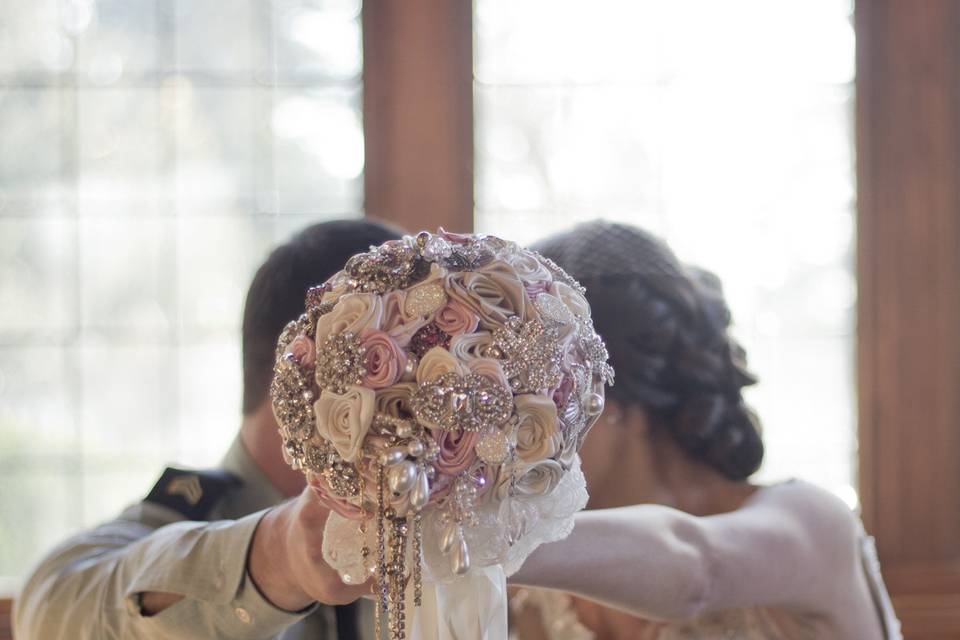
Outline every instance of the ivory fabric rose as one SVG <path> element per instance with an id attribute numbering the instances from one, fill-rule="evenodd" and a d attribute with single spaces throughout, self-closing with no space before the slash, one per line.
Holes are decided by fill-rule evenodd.
<path id="1" fill-rule="evenodd" d="M 382 306 L 382 314 L 380 327 L 384 332 L 389 332 L 404 323 L 403 311 L 406 292 L 403 290 L 395 290 L 387 293 L 381 296 Z"/>
<path id="2" fill-rule="evenodd" d="M 479 323 L 479 318 L 471 309 L 462 303 L 456 300 L 450 300 L 444 307 L 437 312 L 434 321 L 440 329 L 451 336 L 455 336 L 472 333 L 476 331 Z"/>
<path id="3" fill-rule="evenodd" d="M 406 348 L 415 333 L 430 322 L 430 317 L 407 318 L 404 309 L 407 291 L 399 290 L 388 293 L 383 296 L 383 314 L 380 328 L 394 339 L 400 347 Z"/>
<path id="4" fill-rule="evenodd" d="M 557 428 L 558 415 L 556 406 L 551 398 L 538 394 L 519 394 L 514 399 L 518 421 L 516 435 L 516 452 L 526 462 L 535 462 L 555 455 L 559 446 Z"/>
<path id="5" fill-rule="evenodd" d="M 427 352 L 420 361 L 417 370 L 416 379 L 418 383 L 424 383 L 435 379 L 445 373 L 452 372 L 463 374 L 464 370 L 458 362 L 447 350 L 442 347 L 434 347 Z"/>
<path id="6" fill-rule="evenodd" d="M 492 343 L 492 334 L 487 331 L 479 331 L 477 332 L 453 336 L 450 343 L 449 350 L 459 362 L 466 363 L 473 359 L 484 357 L 481 353 L 484 348 Z"/>
<path id="7" fill-rule="evenodd" d="M 466 365 L 470 372 L 482 376 L 510 391 L 510 383 L 501 366 L 499 361 L 491 358 L 477 358 L 468 361 Z"/>
<path id="8" fill-rule="evenodd" d="M 371 293 L 352 293 L 343 295 L 332 310 L 318 319 L 316 331 L 316 342 L 321 342 L 331 335 L 349 331 L 359 334 L 363 329 L 379 329 L 383 312 L 382 301 L 379 295 Z"/>
<path id="9" fill-rule="evenodd" d="M 407 355 L 401 347 L 385 332 L 374 329 L 365 329 L 360 334 L 361 342 L 366 347 L 365 362 L 366 375 L 362 378 L 363 386 L 374 389 L 381 389 L 391 386 L 400 380 L 406 364 Z"/>
<path id="10" fill-rule="evenodd" d="M 373 418 L 376 392 L 371 389 L 356 385 L 351 385 L 341 394 L 325 389 L 314 404 L 317 433 L 331 443 L 344 461 L 351 462 L 356 460 L 364 439 L 370 427 Z"/>
<path id="11" fill-rule="evenodd" d="M 558 297 L 576 317 L 583 319 L 589 319 L 591 315 L 590 307 L 585 297 L 573 288 L 566 284 L 561 282 L 553 282 L 549 292 Z"/>
<path id="12" fill-rule="evenodd" d="M 474 447 L 480 436 L 479 432 L 473 432 L 458 430 L 443 430 L 435 432 L 435 437 L 440 450 L 435 465 L 440 474 L 456 475 L 471 465 L 476 458 Z"/>
<path id="13" fill-rule="evenodd" d="M 411 418 L 413 414 L 410 404 L 413 395 L 417 389 L 416 383 L 400 383 L 377 391 L 375 405 L 376 411 L 382 413 L 399 418 Z"/>
<path id="14" fill-rule="evenodd" d="M 530 250 L 518 249 L 507 261 L 515 270 L 520 279 L 525 282 L 532 283 L 542 281 L 548 284 L 553 280 L 552 274 L 549 270 Z"/>
<path id="15" fill-rule="evenodd" d="M 553 491 L 559 483 L 564 472 L 562 466 L 554 460 L 548 459 L 526 466 L 514 483 L 515 496 L 535 498 L 544 495 Z"/>
<path id="16" fill-rule="evenodd" d="M 478 271 L 453 272 L 447 276 L 445 286 L 450 297 L 464 304 L 478 315 L 481 325 L 486 327 L 503 325 L 510 316 L 516 315 L 524 318 L 526 314 L 527 295 L 521 282 L 511 268 L 503 262 L 496 261 Z"/>
<path id="17" fill-rule="evenodd" d="M 299 365 L 305 367 L 314 367 L 316 356 L 315 342 L 305 335 L 301 334 L 294 338 L 286 348 L 285 353 L 291 354 Z"/>

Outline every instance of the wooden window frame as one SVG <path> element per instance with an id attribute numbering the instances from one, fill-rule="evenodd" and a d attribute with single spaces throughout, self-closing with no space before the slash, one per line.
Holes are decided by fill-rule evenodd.
<path id="1" fill-rule="evenodd" d="M 884 573 L 908 639 L 957 638 L 960 631 L 960 465 L 955 461 L 960 449 L 960 226 L 960 26 L 960 4 L 954 0 L 859 0 L 856 5 L 857 61 L 858 303 L 859 483 L 865 525 L 877 538 Z"/>

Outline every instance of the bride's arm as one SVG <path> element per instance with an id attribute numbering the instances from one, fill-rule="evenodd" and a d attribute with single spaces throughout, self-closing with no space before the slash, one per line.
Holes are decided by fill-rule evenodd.
<path id="1" fill-rule="evenodd" d="M 689 618 L 708 611 L 759 605 L 776 605 L 823 613 L 850 596 L 850 576 L 854 574 L 858 531 L 854 517 L 840 500 L 805 483 L 795 482 L 762 491 L 736 512 L 699 518 L 664 506 L 646 505 L 579 513 L 572 535 L 564 541 L 544 545 L 534 552 L 511 583 L 551 588 L 572 592 L 631 613 L 657 619 Z"/>

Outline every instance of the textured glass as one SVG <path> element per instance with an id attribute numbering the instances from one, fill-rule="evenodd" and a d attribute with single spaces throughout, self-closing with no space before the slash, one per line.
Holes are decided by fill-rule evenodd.
<path id="1" fill-rule="evenodd" d="M 20 123 L 16 126 L 3 126 L 4 139 L 0 147 L 0 215 L 64 215 L 61 200 L 72 192 L 64 180 L 68 167 L 70 151 L 69 143 L 73 141 L 74 132 L 71 114 L 75 98 L 68 92 L 55 87 L 22 89 L 18 88 L 0 87 L 0 123 Z"/>
<path id="2" fill-rule="evenodd" d="M 28 218 L 18 217 L 0 218 L 0 344 L 17 343 L 32 336 L 42 336 L 44 341 L 64 340 L 76 327 L 76 225 L 74 221 L 43 217 Z"/>
<path id="3" fill-rule="evenodd" d="M 153 343 L 170 338 L 177 319 L 173 296 L 176 284 L 171 276 L 175 263 L 174 221 L 168 218 L 99 218 L 81 219 L 79 244 L 81 255 L 79 263 L 80 293 L 83 326 L 109 339 L 111 333 L 119 333 L 129 337 L 135 336 Z"/>
<path id="4" fill-rule="evenodd" d="M 180 322 L 185 331 L 200 329 L 224 329 L 233 331 L 239 328 L 245 294 L 251 276 L 274 244 L 272 217 L 246 217 L 238 220 L 230 217 L 208 217 L 179 220 L 177 241 L 180 251 L 176 277 L 179 295 Z M 169 280 L 174 281 L 170 273 Z"/>
<path id="5" fill-rule="evenodd" d="M 75 378 L 76 360 L 73 350 L 52 346 L 0 346 L 0 472 L 16 467 L 29 467 L 33 459 L 52 467 L 62 466 L 65 460 L 75 458 L 79 449 L 76 389 L 71 384 Z"/>
<path id="6" fill-rule="evenodd" d="M 274 245 L 308 224 L 335 217 L 358 217 L 362 206 L 363 138 L 360 110 L 361 37 L 359 0 L 37 0 L 0 3 L 0 325 L 0 598 L 16 587 L 26 568 L 41 552 L 80 527 L 100 522 L 144 496 L 167 464 L 210 466 L 218 462 L 240 425 L 242 381 L 239 332 L 246 289 L 255 270 Z"/>
<path id="7" fill-rule="evenodd" d="M 854 36 L 850 0 L 769 2 L 765 0 L 599 0 L 588 5 L 574 0 L 478 0 L 476 7 L 476 221 L 478 229 L 530 242 L 588 219 L 603 218 L 636 224 L 666 238 L 682 260 L 708 268 L 722 277 L 735 327 L 762 382 L 746 394 L 763 418 L 767 453 L 760 480 L 800 477 L 819 483 L 854 503 L 855 411 L 852 358 L 856 285 L 853 269 L 854 216 L 853 113 Z"/>

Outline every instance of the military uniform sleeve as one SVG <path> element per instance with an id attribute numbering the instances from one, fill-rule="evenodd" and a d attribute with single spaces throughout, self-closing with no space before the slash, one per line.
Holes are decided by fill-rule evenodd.
<path id="1" fill-rule="evenodd" d="M 16 603 L 15 626 L 17 640 L 104 639 L 198 639 L 203 638 L 260 639 L 274 637 L 313 610 L 291 613 L 276 608 L 263 598 L 246 573 L 246 560 L 252 538 L 264 510 L 239 519 L 210 522 L 175 521 L 180 515 L 159 505 L 143 503 L 128 510 L 121 518 L 74 537 L 51 552 L 34 570 Z M 154 616 L 143 616 L 139 606 L 140 593 L 161 592 L 183 595 L 183 599 Z"/>

